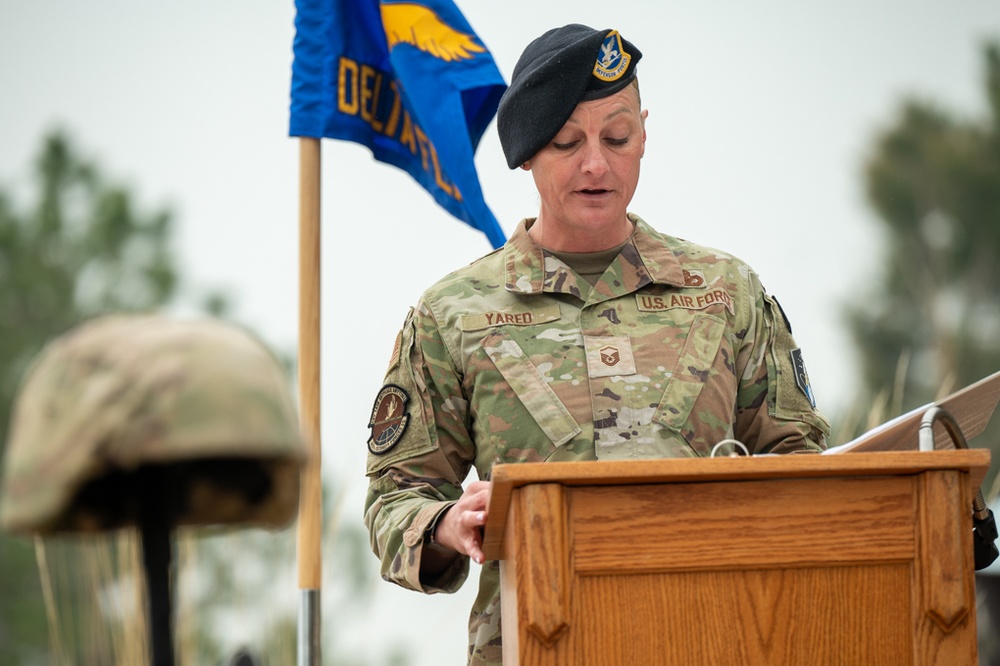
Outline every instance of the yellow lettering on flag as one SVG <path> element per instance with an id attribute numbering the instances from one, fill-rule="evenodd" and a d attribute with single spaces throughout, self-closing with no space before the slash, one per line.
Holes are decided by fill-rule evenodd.
<path id="1" fill-rule="evenodd" d="M 357 115 L 359 107 L 357 85 L 358 87 L 358 65 L 355 61 L 342 57 L 340 60 L 340 66 L 338 90 L 338 110 L 343 113 L 350 115 Z"/>
<path id="2" fill-rule="evenodd" d="M 359 117 L 377 132 L 397 141 L 414 155 L 419 155 L 423 170 L 432 175 L 437 186 L 450 197 L 459 201 L 463 199 L 457 187 L 448 180 L 441 166 L 435 146 L 420 126 L 414 122 L 408 111 L 402 107 L 402 96 L 399 82 L 393 79 L 388 82 L 392 100 L 387 121 L 379 120 L 378 112 L 386 74 L 370 65 L 345 57 L 341 57 L 339 63 L 337 106 L 340 113 Z M 387 101 L 383 108 L 390 106 Z"/>

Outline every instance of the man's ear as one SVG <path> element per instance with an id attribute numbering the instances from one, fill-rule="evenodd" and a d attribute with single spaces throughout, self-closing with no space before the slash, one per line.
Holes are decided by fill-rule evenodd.
<path id="1" fill-rule="evenodd" d="M 641 119 L 642 129 L 642 147 L 641 158 L 644 154 L 646 140 L 647 136 L 645 126 L 645 122 L 648 115 L 648 109 L 642 111 L 640 115 Z"/>
<path id="2" fill-rule="evenodd" d="M 521 169 L 526 171 L 530 171 L 531 169 L 530 160 L 526 160 L 520 167 Z"/>

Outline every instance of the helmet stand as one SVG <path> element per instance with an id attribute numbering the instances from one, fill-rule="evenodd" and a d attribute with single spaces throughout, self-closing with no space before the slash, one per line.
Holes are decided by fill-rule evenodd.
<path id="1" fill-rule="evenodd" d="M 174 519 L 169 510 L 171 503 L 163 500 L 163 496 L 157 492 L 162 484 L 155 482 L 143 496 L 139 522 L 141 536 L 143 563 L 147 592 L 147 617 L 150 646 L 150 666 L 174 666 L 172 594 L 171 590 L 172 568 L 172 544 L 171 533 Z M 161 476 L 154 471 L 150 476 L 161 482 Z"/>

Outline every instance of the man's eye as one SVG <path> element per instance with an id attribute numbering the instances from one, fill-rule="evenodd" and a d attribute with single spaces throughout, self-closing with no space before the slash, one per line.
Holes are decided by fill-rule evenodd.
<path id="1" fill-rule="evenodd" d="M 558 150 L 568 150 L 574 147 L 577 143 L 576 141 L 564 142 L 556 142 L 554 141 L 551 145 Z"/>
<path id="2" fill-rule="evenodd" d="M 607 143 L 614 146 L 622 146 L 627 144 L 629 140 L 628 136 L 623 138 L 610 138 L 606 139 Z"/>

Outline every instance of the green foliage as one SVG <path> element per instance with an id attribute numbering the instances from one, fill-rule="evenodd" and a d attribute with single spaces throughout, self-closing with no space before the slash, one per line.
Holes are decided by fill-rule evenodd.
<path id="1" fill-rule="evenodd" d="M 11 188 L 0 183 L 0 459 L 6 442 L 14 396 L 25 370 L 46 342 L 88 318 L 109 312 L 148 311 L 176 301 L 181 276 L 171 247 L 172 217 L 168 210 L 140 211 L 128 187 L 108 180 L 96 166 L 83 159 L 66 134 L 56 132 L 45 138 L 34 166 L 28 205 L 16 206 Z M 45 561 L 36 563 L 36 544 L 29 538 L 16 538 L 0 532 L 0 666 L 28 666 L 48 664 L 145 664 L 145 613 L 136 597 L 141 589 L 136 535 L 127 531 L 86 537 L 46 539 L 37 546 Z M 270 664 L 293 664 L 297 647 L 297 589 L 294 585 L 294 529 L 276 533 L 238 529 L 224 534 L 185 534 L 175 539 L 179 574 L 175 602 L 178 664 L 227 663 L 235 648 L 219 635 L 228 622 L 250 622 L 256 630 L 251 648 Z M 332 627 L 361 608 L 373 579 L 366 535 L 356 521 L 340 525 L 344 488 L 325 507 L 324 551 L 334 574 L 323 592 L 333 611 L 327 616 Z M 365 665 L 365 659 L 345 654 L 339 643 L 344 634 L 329 630 L 324 635 L 336 663 Z M 208 292 L 201 307 L 212 316 L 227 316 L 230 301 L 216 292 Z M 47 620 L 42 581 L 53 601 L 52 617 Z M 392 664 L 408 664 L 403 650 L 385 657 Z M 294 366 L 291 356 L 280 354 L 287 370 Z"/>
<path id="2" fill-rule="evenodd" d="M 15 205 L 13 192 L 0 186 L 0 456 L 5 448 L 13 400 L 21 378 L 32 359 L 46 342 L 83 320 L 105 312 L 149 310 L 170 302 L 178 287 L 178 274 L 170 243 L 172 216 L 166 209 L 149 212 L 138 209 L 128 187 L 107 180 L 97 167 L 81 157 L 65 133 L 55 132 L 46 137 L 34 164 L 30 200 L 24 208 Z M 30 663 L 46 650 L 45 616 L 31 541 L 0 536 L 0 666 Z"/>
<path id="3" fill-rule="evenodd" d="M 137 211 L 131 193 L 121 184 L 106 182 L 97 169 L 79 157 L 66 135 L 57 132 L 47 136 L 34 169 L 34 199 L 23 212 L 15 209 L 8 194 L 0 190 L 0 433 L 7 433 L 12 398 L 24 370 L 46 341 L 83 320 L 105 312 L 150 310 L 169 302 L 176 292 L 178 276 L 169 242 L 173 219 L 167 210 Z"/>
<path id="4" fill-rule="evenodd" d="M 984 47 L 986 96 L 990 104 L 987 118 L 965 119 L 933 102 L 905 99 L 893 124 L 878 136 L 866 165 L 865 178 L 868 199 L 878 218 L 886 240 L 886 251 L 874 293 L 848 308 L 848 322 L 862 360 L 861 373 L 866 391 L 863 400 L 870 404 L 873 396 L 892 391 L 900 397 L 902 409 L 911 409 L 1000 370 L 1000 212 L 1000 43 L 990 43 Z M 995 447 L 1000 429 L 995 425 L 973 444 Z"/>
<path id="5" fill-rule="evenodd" d="M 23 666 L 49 663 L 45 657 L 47 650 L 47 632 L 44 603 L 40 587 L 35 560 L 35 553 L 30 540 L 23 538 L 13 538 L 0 533 L 0 666 Z"/>

